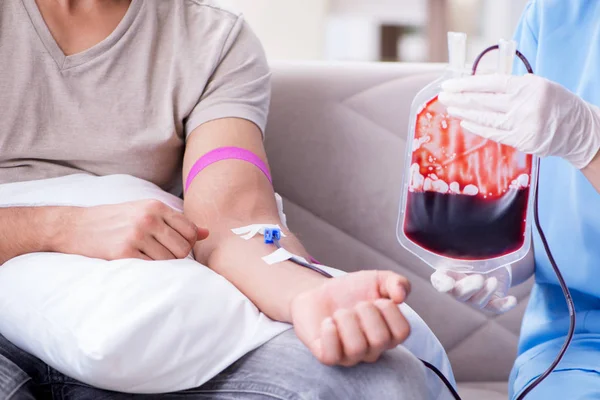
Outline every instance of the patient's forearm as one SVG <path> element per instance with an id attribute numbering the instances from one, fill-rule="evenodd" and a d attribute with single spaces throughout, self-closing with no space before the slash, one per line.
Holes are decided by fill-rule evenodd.
<path id="1" fill-rule="evenodd" d="M 284 322 L 291 322 L 290 305 L 295 296 L 321 284 L 327 279 L 314 272 L 299 266 L 288 261 L 273 265 L 269 265 L 261 258 L 271 253 L 276 249 L 273 245 L 266 245 L 261 235 L 247 241 L 230 233 L 222 236 L 218 244 L 209 256 L 206 264 L 212 269 L 229 280 L 242 292 L 264 313 L 272 319 Z M 282 240 L 282 245 L 287 249 L 297 254 L 304 254 L 302 247 L 296 239 L 289 236 Z M 223 228 L 233 225 L 224 223 Z"/>
<path id="2" fill-rule="evenodd" d="M 0 265 L 11 259 L 20 255 L 36 252 L 53 251 L 52 246 L 52 240 L 56 223 L 60 217 L 69 207 L 11 207 L 7 208 L 0 208 Z"/>
<path id="3" fill-rule="evenodd" d="M 315 272 L 289 262 L 285 262 L 270 266 L 261 259 L 275 250 L 275 246 L 265 244 L 261 235 L 247 241 L 232 233 L 231 229 L 256 224 L 281 224 L 272 185 L 261 170 L 251 163 L 239 160 L 229 160 L 212 164 L 195 177 L 194 183 L 185 191 L 184 214 L 198 226 L 206 227 L 210 232 L 209 237 L 193 246 L 196 260 L 217 272 L 231 282 L 252 301 L 265 314 L 275 320 L 290 322 L 290 302 L 296 295 L 325 282 L 326 278 Z M 201 126 L 192 133 L 187 141 L 182 180 L 187 181 L 189 172 L 200 157 L 215 149 L 230 146 L 241 147 L 255 154 L 268 165 L 259 128 L 253 123 L 242 119 L 231 118 L 212 121 Z M 306 258 L 306 252 L 298 240 L 287 232 L 281 243 L 289 251 Z"/>
<path id="4" fill-rule="evenodd" d="M 208 228 L 211 236 L 197 244 L 194 248 L 195 257 L 201 263 L 209 267 L 230 281 L 242 292 L 264 313 L 272 319 L 284 322 L 290 322 L 289 306 L 293 298 L 298 294 L 323 283 L 326 279 L 319 274 L 289 262 L 285 262 L 270 266 L 261 259 L 276 250 L 275 246 L 265 244 L 262 235 L 258 235 L 253 239 L 247 241 L 232 233 L 231 229 L 258 223 L 281 224 L 272 191 L 268 186 L 268 182 L 259 176 L 264 181 L 262 191 L 255 188 L 238 188 L 236 196 L 227 196 L 227 201 L 216 199 L 205 201 L 211 192 L 204 187 L 188 195 L 185 205 L 185 213 L 194 222 Z M 282 246 L 291 252 L 306 258 L 306 252 L 298 240 L 288 232 L 284 231 L 287 236 L 281 240 Z"/>

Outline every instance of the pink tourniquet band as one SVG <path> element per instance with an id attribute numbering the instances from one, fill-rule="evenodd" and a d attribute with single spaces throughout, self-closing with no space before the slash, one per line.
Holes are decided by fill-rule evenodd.
<path id="1" fill-rule="evenodd" d="M 214 163 L 225 160 L 234 159 L 248 162 L 254 165 L 262 171 L 269 181 L 272 183 L 272 179 L 266 164 L 256 155 L 248 150 L 236 147 L 222 147 L 211 151 L 198 159 L 191 169 L 186 181 L 185 192 L 189 189 L 189 187 L 197 175 L 204 169 Z M 317 263 L 319 262 L 312 257 L 310 257 L 312 263 Z"/>
<path id="2" fill-rule="evenodd" d="M 197 175 L 205 168 L 217 162 L 225 160 L 234 159 L 248 162 L 254 165 L 262 171 L 272 184 L 272 179 L 265 163 L 256 155 L 248 150 L 236 147 L 222 147 L 209 152 L 196 161 L 189 173 L 186 181 L 185 190 L 186 192 Z"/>

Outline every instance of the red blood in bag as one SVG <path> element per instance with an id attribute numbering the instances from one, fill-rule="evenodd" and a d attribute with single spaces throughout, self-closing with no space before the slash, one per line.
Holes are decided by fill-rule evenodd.
<path id="1" fill-rule="evenodd" d="M 404 233 L 408 239 L 423 248 L 437 254 L 457 259 L 474 260 L 494 258 L 516 251 L 524 245 L 528 200 L 533 157 L 523 154 L 511 147 L 498 144 L 462 130 L 460 120 L 449 117 L 444 106 L 435 97 L 418 114 L 412 154 L 408 199 L 405 212 Z"/>

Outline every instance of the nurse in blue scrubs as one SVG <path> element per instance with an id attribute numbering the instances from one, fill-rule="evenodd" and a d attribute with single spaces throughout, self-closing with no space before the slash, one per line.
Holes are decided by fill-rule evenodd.
<path id="1" fill-rule="evenodd" d="M 526 397 L 530 400 L 565 399 L 571 400 L 600 399 L 600 108 L 600 24 L 600 0 L 531 0 L 526 9 L 516 35 L 519 50 L 529 59 L 536 74 L 510 77 L 497 75 L 466 78 L 447 82 L 439 99 L 449 107 L 449 114 L 463 119 L 463 128 L 484 137 L 542 157 L 539 208 L 541 224 L 558 265 L 573 294 L 577 315 L 576 333 L 572 344 L 556 371 Z M 560 286 L 536 231 L 534 239 L 535 283 L 523 324 L 518 357 L 511 375 L 511 398 L 515 398 L 524 388 L 550 366 L 564 342 L 569 326 L 568 310 Z M 508 286 L 520 283 L 534 272 L 526 262 L 497 272 L 490 276 L 432 276 L 434 285 L 475 306 L 498 312 L 508 311 L 517 301 L 506 294 Z"/>

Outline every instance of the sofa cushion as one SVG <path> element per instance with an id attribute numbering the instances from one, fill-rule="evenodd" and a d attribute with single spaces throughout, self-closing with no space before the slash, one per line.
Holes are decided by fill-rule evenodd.
<path id="1" fill-rule="evenodd" d="M 461 383 L 459 386 L 459 393 L 463 400 L 506 400 L 508 397 L 508 390 L 506 382 L 481 382 L 479 383 Z"/>

